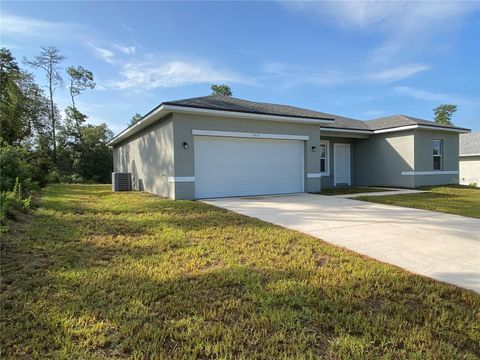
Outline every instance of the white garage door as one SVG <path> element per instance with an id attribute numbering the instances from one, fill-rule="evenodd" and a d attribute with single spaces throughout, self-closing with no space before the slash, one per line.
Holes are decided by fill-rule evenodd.
<path id="1" fill-rule="evenodd" d="M 291 193 L 303 192 L 304 182 L 304 141 L 221 137 L 197 136 L 194 138 L 195 160 L 195 188 L 196 198 L 205 198 L 252 195 Z"/>

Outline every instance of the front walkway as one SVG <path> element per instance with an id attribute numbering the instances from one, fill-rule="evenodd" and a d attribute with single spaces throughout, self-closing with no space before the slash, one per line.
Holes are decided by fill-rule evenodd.
<path id="1" fill-rule="evenodd" d="M 480 220 L 471 218 L 416 209 L 369 203 L 337 196 L 327 196 L 308 194 L 297 195 L 232 198 L 205 200 L 207 203 L 239 213 L 305 233 L 382 261 L 393 264 L 413 272 L 480 292 Z"/>
<path id="2" fill-rule="evenodd" d="M 387 188 L 386 187 L 385 191 L 371 192 L 357 193 L 338 195 L 328 195 L 330 196 L 334 196 L 342 198 L 352 198 L 364 196 L 377 196 L 394 195 L 411 194 L 422 193 L 426 191 L 409 189 Z"/>

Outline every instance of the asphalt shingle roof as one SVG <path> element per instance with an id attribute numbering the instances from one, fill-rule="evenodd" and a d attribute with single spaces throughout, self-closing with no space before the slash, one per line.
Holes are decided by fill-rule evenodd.
<path id="1" fill-rule="evenodd" d="M 480 132 L 474 132 L 476 133 L 460 134 L 459 150 L 459 154 L 462 155 L 480 154 Z"/>
<path id="2" fill-rule="evenodd" d="M 333 114 L 316 111 L 292 106 L 258 102 L 240 99 L 228 96 L 216 95 L 207 96 L 164 102 L 163 104 L 215 110 L 233 111 L 282 116 L 289 116 L 316 119 L 328 119 L 335 120 L 330 123 L 322 124 L 322 127 L 343 129 L 350 130 L 362 130 L 371 131 L 411 125 L 424 125 L 442 128 L 458 128 L 450 125 L 442 125 L 435 122 L 404 115 L 396 115 L 365 121 L 345 117 Z"/>
<path id="3" fill-rule="evenodd" d="M 312 119 L 333 120 L 333 118 L 328 114 L 312 110 L 286 105 L 256 102 L 240 99 L 228 96 L 215 95 L 206 96 L 186 99 L 173 101 L 164 102 L 163 105 L 172 105 L 206 109 L 230 111 L 251 113 L 281 116 L 299 117 Z"/>
<path id="4" fill-rule="evenodd" d="M 371 130 L 378 130 L 411 125 L 424 125 L 434 127 L 444 128 L 461 129 L 455 126 L 439 124 L 433 121 L 421 119 L 409 116 L 403 115 L 391 115 L 393 116 L 384 117 L 366 121 L 366 125 L 367 124 Z"/>
<path id="5" fill-rule="evenodd" d="M 341 116 L 332 114 L 325 114 L 331 117 L 335 120 L 333 123 L 322 124 L 321 128 L 334 128 L 350 130 L 365 130 L 367 131 L 371 130 L 365 121 L 359 120 L 354 119 Z"/>
<path id="6" fill-rule="evenodd" d="M 216 95 L 205 96 L 171 101 L 163 102 L 144 116 L 139 123 L 130 126 L 111 140 L 109 144 L 113 144 L 134 134 L 136 131 L 130 128 L 139 130 L 143 127 L 139 127 L 146 118 L 164 105 L 224 111 L 280 116 L 302 118 L 316 120 L 328 120 L 320 126 L 323 128 L 358 131 L 365 131 L 373 133 L 376 130 L 395 128 L 411 125 L 426 125 L 431 127 L 446 128 L 450 128 L 458 130 L 470 130 L 453 126 L 439 124 L 432 121 L 420 119 L 403 115 L 396 115 L 365 121 L 354 119 L 332 114 L 307 109 L 286 105 L 249 101 L 228 96 Z"/>

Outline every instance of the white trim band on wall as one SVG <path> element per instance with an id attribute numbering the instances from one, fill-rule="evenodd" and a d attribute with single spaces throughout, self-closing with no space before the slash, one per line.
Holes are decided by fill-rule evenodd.
<path id="1" fill-rule="evenodd" d="M 168 177 L 168 182 L 172 183 L 187 182 L 195 182 L 195 177 L 193 176 L 186 176 L 182 177 Z"/>
<path id="2" fill-rule="evenodd" d="M 214 136 L 227 137 L 248 138 L 271 139 L 296 140 L 309 140 L 309 136 L 300 135 L 284 134 L 277 134 L 255 133 L 240 132 L 220 131 L 215 131 L 194 129 L 192 131 L 192 135 L 201 136 Z"/>
<path id="3" fill-rule="evenodd" d="M 460 173 L 457 171 L 404 171 L 400 173 L 402 174 L 400 175 L 408 175 L 412 176 L 423 175 L 456 175 Z"/>
<path id="4" fill-rule="evenodd" d="M 460 159 L 462 157 L 475 157 L 480 156 L 480 153 L 476 153 L 478 154 L 459 154 Z"/>
<path id="5" fill-rule="evenodd" d="M 320 173 L 307 173 L 307 178 L 321 178 L 322 176 L 322 174 Z"/>

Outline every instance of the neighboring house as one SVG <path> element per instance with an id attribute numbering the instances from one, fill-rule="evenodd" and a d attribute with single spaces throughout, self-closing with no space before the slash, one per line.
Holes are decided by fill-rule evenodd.
<path id="1" fill-rule="evenodd" d="M 469 185 L 475 182 L 477 187 L 480 187 L 480 132 L 476 132 L 478 133 L 462 134 L 460 136 L 459 165 L 459 176 L 460 184 Z"/>
<path id="2" fill-rule="evenodd" d="M 108 144 L 113 146 L 115 172 L 127 172 L 132 173 L 134 188 L 175 199 L 184 199 L 306 192 L 318 192 L 323 187 L 358 185 L 414 187 L 441 184 L 458 183 L 458 134 L 470 130 L 399 115 L 368 121 L 362 121 L 290 106 L 255 102 L 217 95 L 182 100 L 164 102 L 144 116 L 140 121 L 121 132 Z"/>

